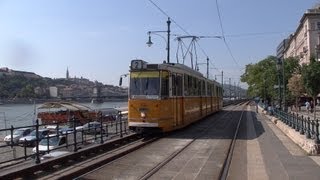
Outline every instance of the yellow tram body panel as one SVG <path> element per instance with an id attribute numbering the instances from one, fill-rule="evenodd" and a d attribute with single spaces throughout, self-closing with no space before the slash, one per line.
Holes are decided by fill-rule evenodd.
<path id="1" fill-rule="evenodd" d="M 149 99 L 145 100 L 138 99 L 136 100 L 129 100 L 128 107 L 128 116 L 129 126 L 136 127 L 144 127 L 161 128 L 164 132 L 167 128 L 168 130 L 172 127 L 172 123 L 174 116 L 172 109 L 173 110 L 171 102 L 169 99 L 165 100 L 153 100 Z"/>
<path id="2" fill-rule="evenodd" d="M 212 97 L 179 97 L 175 98 L 170 98 L 161 100 L 145 99 L 133 99 L 129 100 L 128 107 L 128 116 L 129 126 L 133 127 L 154 128 L 158 128 L 164 132 L 170 131 L 181 128 L 200 119 L 204 117 L 220 110 L 220 103 L 218 97 L 210 98 Z"/>

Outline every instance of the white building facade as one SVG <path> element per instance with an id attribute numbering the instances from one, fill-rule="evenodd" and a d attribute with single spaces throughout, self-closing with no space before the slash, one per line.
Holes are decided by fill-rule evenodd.
<path id="1" fill-rule="evenodd" d="M 299 63 L 302 64 L 308 64 L 310 61 L 310 57 L 315 57 L 316 59 L 320 59 L 320 7 L 316 8 L 307 10 L 307 11 L 302 17 L 300 21 L 299 25 L 294 34 L 290 35 L 288 39 L 288 44 L 284 50 L 283 58 L 294 57 L 298 59 L 299 59 Z"/>

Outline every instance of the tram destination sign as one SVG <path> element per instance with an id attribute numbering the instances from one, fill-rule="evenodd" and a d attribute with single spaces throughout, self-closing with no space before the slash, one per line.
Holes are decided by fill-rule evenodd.
<path id="1" fill-rule="evenodd" d="M 131 67 L 130 65 L 131 70 L 135 70 L 146 69 L 147 67 L 147 62 L 142 60 L 132 60 L 131 63 Z"/>

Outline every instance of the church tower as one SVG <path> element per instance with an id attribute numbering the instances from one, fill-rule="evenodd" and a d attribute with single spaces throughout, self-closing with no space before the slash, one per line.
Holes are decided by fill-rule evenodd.
<path id="1" fill-rule="evenodd" d="M 66 77 L 66 79 L 69 79 L 69 71 L 67 66 Z"/>

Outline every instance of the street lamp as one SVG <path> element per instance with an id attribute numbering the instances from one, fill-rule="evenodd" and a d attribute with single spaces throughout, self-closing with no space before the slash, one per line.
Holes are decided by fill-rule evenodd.
<path id="1" fill-rule="evenodd" d="M 167 52 L 167 63 L 170 63 L 170 26 L 171 22 L 169 17 L 168 16 L 167 25 L 167 29 L 168 27 L 167 31 L 148 31 L 148 40 L 146 44 L 148 45 L 148 47 L 152 46 L 153 42 L 151 40 L 151 34 L 155 34 L 165 39 L 164 37 L 156 33 L 161 33 L 166 32 L 167 34 L 167 40 L 165 40 L 167 44 L 166 48 Z"/>

